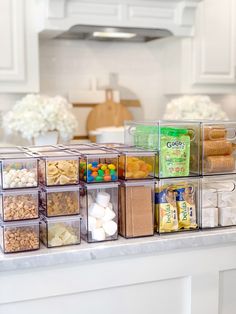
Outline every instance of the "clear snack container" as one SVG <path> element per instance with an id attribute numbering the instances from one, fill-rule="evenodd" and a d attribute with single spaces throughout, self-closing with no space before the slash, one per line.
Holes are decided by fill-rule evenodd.
<path id="1" fill-rule="evenodd" d="M 102 147 L 110 149 L 116 149 L 130 147 L 130 146 L 123 143 L 97 143 L 95 144 L 99 147 Z"/>
<path id="2" fill-rule="evenodd" d="M 39 218 L 39 192 L 38 187 L 34 189 L 8 190 L 0 192 L 0 219 L 3 221 L 11 221 L 24 220 L 35 219 Z"/>
<path id="3" fill-rule="evenodd" d="M 200 158 L 201 174 L 206 175 L 223 174 L 236 173 L 236 122 L 226 121 L 218 122 L 201 122 L 201 154 Z"/>
<path id="4" fill-rule="evenodd" d="M 114 151 L 103 148 L 96 148 L 98 149 L 80 150 L 77 151 L 81 154 L 80 159 L 80 180 L 89 183 L 109 182 L 113 181 L 113 182 L 118 180 L 118 152 Z"/>
<path id="5" fill-rule="evenodd" d="M 90 243 L 94 242 L 98 242 L 112 240 L 116 240 L 118 236 L 118 183 L 103 183 L 101 184 L 92 184 L 94 185 L 85 184 L 81 190 L 80 201 L 82 221 L 81 228 L 81 235 L 83 239 Z"/>
<path id="6" fill-rule="evenodd" d="M 199 229 L 199 215 L 200 185 L 198 178 L 177 178 L 175 179 L 162 179 L 156 182 L 155 189 L 155 227 L 156 231 L 160 234 L 167 233 L 182 231 L 186 231 L 195 230 Z"/>
<path id="7" fill-rule="evenodd" d="M 154 180 L 141 180 L 139 181 L 122 181 L 119 188 L 119 234 L 126 238 L 130 238 L 148 236 L 154 236 Z"/>
<path id="8" fill-rule="evenodd" d="M 153 151 L 149 151 L 137 148 L 130 148 L 116 148 L 119 153 L 118 172 L 119 179 L 128 180 L 146 179 L 150 179 L 154 178 L 155 172 L 155 167 L 156 153 Z"/>
<path id="9" fill-rule="evenodd" d="M 39 220 L 28 220 L 30 221 L 7 222 L 0 222 L 0 245 L 3 253 L 12 253 L 30 251 L 38 250 L 40 248 L 39 233 Z"/>
<path id="10" fill-rule="evenodd" d="M 40 221 L 40 239 L 44 245 L 48 248 L 65 246 L 72 245 L 76 245 L 80 244 L 81 240 L 80 233 L 80 226 L 81 220 L 80 216 L 74 216 L 60 217 L 48 218 L 42 215 L 41 214 Z"/>
<path id="11" fill-rule="evenodd" d="M 94 147 L 95 149 L 97 145 L 96 144 L 88 143 L 73 143 L 69 144 L 59 145 L 61 148 L 68 149 L 90 149 Z"/>
<path id="12" fill-rule="evenodd" d="M 66 186 L 64 187 L 42 187 L 40 193 L 40 209 L 44 215 L 48 217 L 52 217 L 72 215 L 78 215 L 80 212 L 79 196 L 80 192 L 80 186 Z"/>
<path id="13" fill-rule="evenodd" d="M 201 178 L 201 201 L 200 222 L 200 226 L 202 229 L 207 228 L 213 228 L 231 226 L 236 226 L 236 175 L 225 175 L 223 176 L 206 176 Z"/>
<path id="14" fill-rule="evenodd" d="M 147 121 L 145 122 L 139 121 L 137 122 L 126 122 L 125 127 L 125 144 L 149 150 L 155 150 L 157 154 L 155 166 L 155 176 L 158 178 L 181 177 L 194 176 L 199 176 L 199 149 L 200 127 L 200 122 L 180 121 Z"/>
<path id="15" fill-rule="evenodd" d="M 20 152 L 18 153 L 12 153 L 0 154 L 1 172 L 1 188 L 4 189 L 33 188 L 38 186 L 38 157 L 24 152 Z"/>
<path id="16" fill-rule="evenodd" d="M 69 151 L 65 150 L 57 151 L 45 152 L 40 154 L 39 167 L 39 181 L 42 185 L 49 186 L 75 185 L 79 183 L 79 155 Z"/>

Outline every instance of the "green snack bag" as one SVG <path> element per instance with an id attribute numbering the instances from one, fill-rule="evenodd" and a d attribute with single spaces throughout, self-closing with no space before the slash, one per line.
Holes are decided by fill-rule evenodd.
<path id="1" fill-rule="evenodd" d="M 190 137 L 187 129 L 180 129 L 168 127 L 162 127 L 160 130 L 160 177 L 176 177 L 187 176 L 189 175 L 190 153 Z"/>

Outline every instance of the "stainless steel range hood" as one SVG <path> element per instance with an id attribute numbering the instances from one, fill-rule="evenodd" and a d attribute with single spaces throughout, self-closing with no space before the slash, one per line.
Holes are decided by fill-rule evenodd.
<path id="1" fill-rule="evenodd" d="M 131 28 L 119 27 L 93 26 L 85 25 L 75 25 L 65 32 L 56 37 L 56 39 L 89 40 L 103 41 L 136 42 L 146 42 L 171 36 L 172 34 L 170 31 L 161 29 Z"/>
<path id="2" fill-rule="evenodd" d="M 41 38 L 59 38 L 80 39 L 110 41 L 130 41 L 137 42 L 141 41 L 145 42 L 173 35 L 177 37 L 190 37 L 194 35 L 194 23 L 197 6 L 201 0 L 102 0 L 38 0 L 37 28 Z"/>

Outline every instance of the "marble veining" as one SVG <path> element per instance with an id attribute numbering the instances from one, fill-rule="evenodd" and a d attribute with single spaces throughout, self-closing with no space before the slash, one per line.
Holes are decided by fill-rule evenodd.
<path id="1" fill-rule="evenodd" d="M 236 227 L 221 229 L 217 229 L 206 231 L 177 233 L 173 234 L 143 238 L 129 239 L 120 238 L 116 241 L 90 244 L 83 242 L 80 245 L 48 249 L 41 245 L 41 249 L 37 251 L 25 253 L 18 253 L 5 255 L 0 252 L 0 272 L 42 267 L 46 267 L 74 263 L 79 263 L 112 258 L 122 258 L 132 256 L 139 256 L 147 254 L 157 254 L 170 251 L 208 247 L 209 246 L 231 245 L 235 242 L 236 244 Z"/>

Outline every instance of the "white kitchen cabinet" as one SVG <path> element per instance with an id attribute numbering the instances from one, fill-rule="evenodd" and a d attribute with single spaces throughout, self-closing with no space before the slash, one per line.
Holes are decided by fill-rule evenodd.
<path id="1" fill-rule="evenodd" d="M 0 0 L 0 41 L 1 45 L 0 54 L 0 93 L 11 93 L 36 92 L 39 90 L 38 49 L 38 40 L 36 31 L 34 25 L 35 18 L 34 15 L 35 5 L 34 0 Z"/>
<path id="2" fill-rule="evenodd" d="M 235 47 L 236 39 L 235 25 L 236 15 L 236 5 L 235 0 L 204 0 L 198 4 L 195 26 L 195 34 L 193 38 L 187 38 L 180 40 L 173 39 L 164 44 L 167 51 L 168 59 L 165 55 L 166 69 L 166 81 L 165 94 L 192 93 L 228 93 L 236 91 L 235 65 L 236 63 Z"/>

